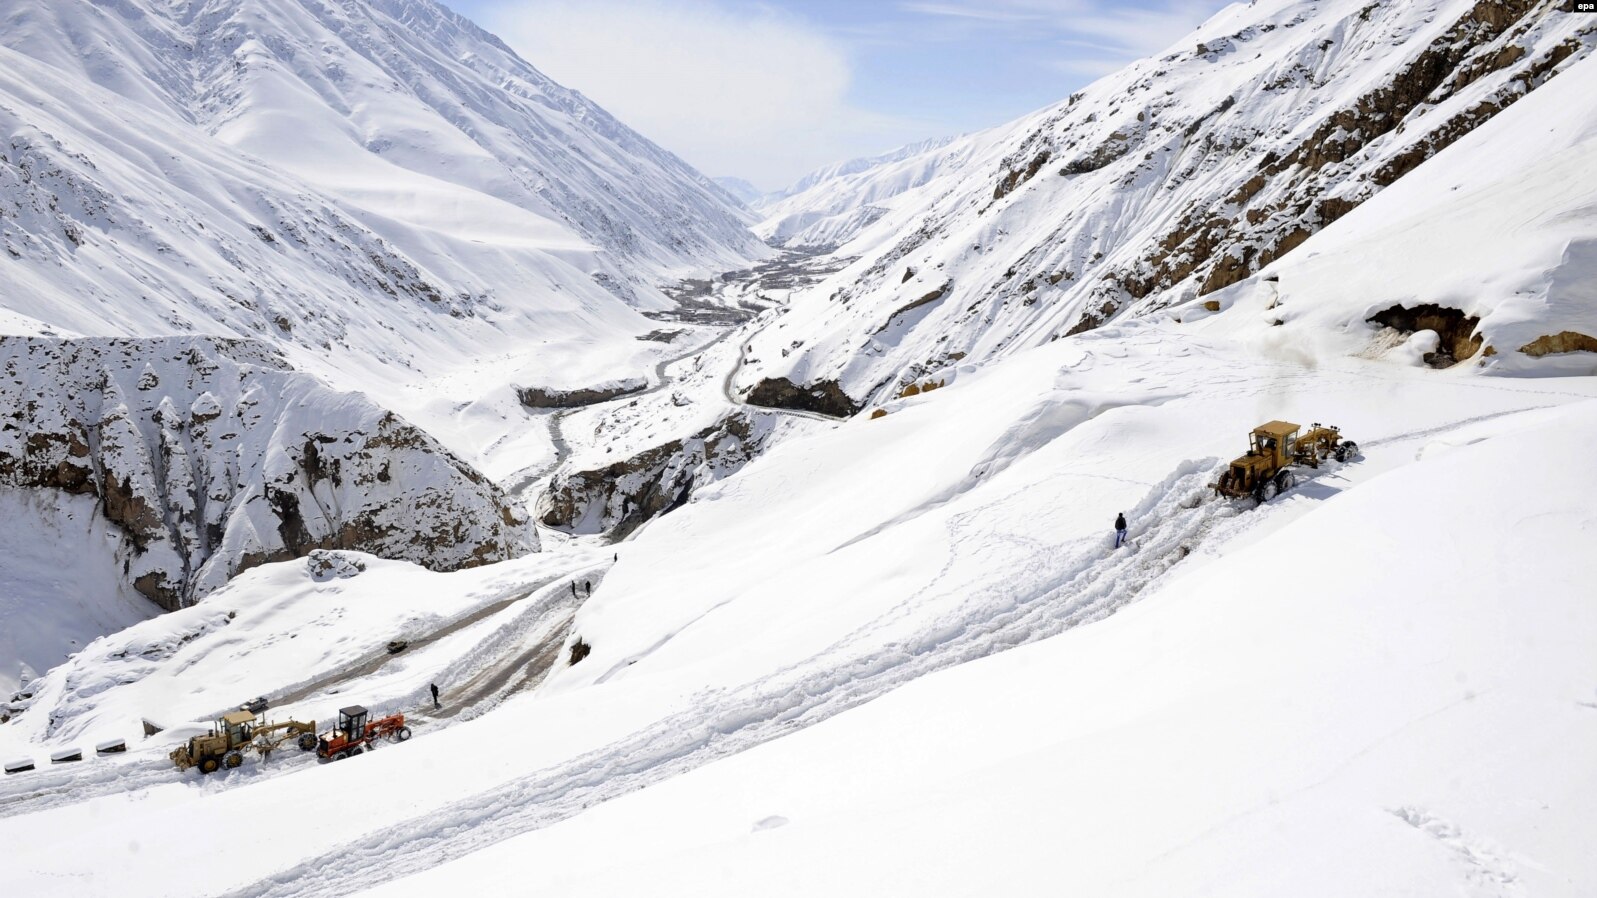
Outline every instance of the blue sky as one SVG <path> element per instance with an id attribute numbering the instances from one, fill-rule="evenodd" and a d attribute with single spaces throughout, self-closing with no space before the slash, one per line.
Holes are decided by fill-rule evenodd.
<path id="1" fill-rule="evenodd" d="M 767 190 L 783 187 L 816 167 L 847 158 L 878 153 L 921 139 L 991 127 L 1061 100 L 1074 90 L 1136 58 L 1160 51 L 1226 4 L 1218 0 L 757 0 L 442 0 L 502 38 L 547 75 L 590 96 L 633 127 L 709 174 L 740 176 Z"/>

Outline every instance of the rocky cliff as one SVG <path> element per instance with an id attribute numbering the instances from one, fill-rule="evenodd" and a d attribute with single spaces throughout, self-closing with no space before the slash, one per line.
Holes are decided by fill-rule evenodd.
<path id="1" fill-rule="evenodd" d="M 359 394 L 339 393 L 288 367 L 274 351 L 259 343 L 203 337 L 148 339 L 0 338 L 0 487 L 93 496 L 102 514 L 126 535 L 117 551 L 123 573 L 137 591 L 168 610 L 190 604 L 242 569 L 323 549 L 354 549 L 446 571 L 496 561 L 537 550 L 535 532 L 497 488 L 421 431 Z M 87 547 L 60 547 L 65 554 Z"/>

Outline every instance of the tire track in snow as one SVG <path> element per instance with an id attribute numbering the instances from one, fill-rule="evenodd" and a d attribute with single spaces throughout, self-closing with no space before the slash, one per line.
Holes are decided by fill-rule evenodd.
<path id="1" fill-rule="evenodd" d="M 912 638 L 884 645 L 871 637 L 892 621 L 914 613 L 903 606 L 850 634 L 816 656 L 743 686 L 701 691 L 690 706 L 612 744 L 368 834 L 231 894 L 242 896 L 339 894 L 340 887 L 322 877 L 329 865 L 353 863 L 368 871 L 367 887 L 420 872 L 511 837 L 557 823 L 591 807 L 814 724 L 872 700 L 927 674 L 1055 635 L 1108 616 L 1135 599 L 1207 537 L 1253 526 L 1266 515 L 1241 515 L 1231 503 L 1204 500 L 1210 478 L 1219 468 L 1213 459 L 1185 463 L 1130 510 L 1135 519 L 1158 522 L 1134 534 L 1131 548 L 1108 551 L 1102 539 L 1085 539 L 1057 548 L 1021 538 L 1018 546 L 1032 555 L 1029 580 L 988 586 L 972 593 L 959 608 L 938 618 Z M 950 521 L 951 537 L 976 526 L 984 507 L 965 512 Z M 937 579 L 903 605 L 918 606 L 932 600 Z"/>

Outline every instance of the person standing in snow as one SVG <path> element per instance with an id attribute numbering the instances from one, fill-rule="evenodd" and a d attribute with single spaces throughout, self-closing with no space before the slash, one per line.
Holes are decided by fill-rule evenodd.
<path id="1" fill-rule="evenodd" d="M 431 695 L 435 705 L 435 709 L 441 709 L 441 705 L 439 702 L 439 689 L 435 683 L 431 683 L 430 686 Z"/>
<path id="2" fill-rule="evenodd" d="M 1115 522 L 1116 537 L 1115 546 L 1118 549 L 1124 542 L 1127 529 L 1127 524 L 1123 513 L 1118 513 Z"/>

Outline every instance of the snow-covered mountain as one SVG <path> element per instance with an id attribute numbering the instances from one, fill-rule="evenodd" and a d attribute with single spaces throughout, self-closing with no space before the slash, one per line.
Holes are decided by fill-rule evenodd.
<path id="1" fill-rule="evenodd" d="M 719 188 L 579 95 L 547 79 L 491 36 L 430 0 L 235 0 L 183 3 L 23 0 L 0 10 L 0 128 L 8 138 L 0 159 L 0 238 L 6 257 L 0 280 L 13 328 L 112 336 L 199 332 L 264 339 L 282 347 L 296 366 L 378 390 L 432 373 L 469 355 L 540 341 L 624 342 L 652 326 L 634 310 L 667 306 L 656 285 L 688 271 L 729 269 L 767 252 Z"/>
<path id="2" fill-rule="evenodd" d="M 743 204 L 752 208 L 765 194 L 747 180 L 735 177 L 719 177 L 714 179 L 715 183 Z"/>
<path id="3" fill-rule="evenodd" d="M 812 250 L 831 249 L 844 245 L 887 213 L 887 202 L 932 180 L 940 174 L 959 167 L 970 156 L 977 142 L 961 137 L 945 137 L 912 144 L 886 154 L 847 161 L 816 170 L 786 190 L 771 195 L 755 207 L 764 218 L 754 229 L 769 242 L 791 248 Z"/>
<path id="4" fill-rule="evenodd" d="M 674 306 L 658 288 L 687 274 L 735 268 L 770 254 L 724 191 L 575 92 L 550 81 L 489 34 L 431 0 L 218 0 L 203 2 L 24 0 L 0 5 L 0 333 L 20 336 L 5 349 L 7 430 L 0 461 L 30 524 L 5 533 L 2 580 L 46 605 L 78 600 L 91 581 L 105 608 L 134 607 L 142 595 L 169 609 L 202 597 L 244 567 L 328 547 L 359 549 L 444 570 L 511 557 L 537 546 L 523 511 L 477 470 L 484 443 L 457 419 L 484 404 L 495 417 L 535 429 L 516 404 L 516 388 L 572 388 L 648 369 L 668 347 L 639 339 L 660 326 L 642 313 Z M 84 578 L 38 577 L 32 528 L 93 559 Z M 35 657 L 55 657 L 92 631 L 66 628 Z M 84 617 L 129 623 L 129 614 L 90 613 Z"/>
<path id="5" fill-rule="evenodd" d="M 824 166 L 809 173 L 789 187 L 770 195 L 773 202 L 788 199 L 810 191 L 824 184 L 853 176 L 929 153 L 956 141 L 958 137 L 947 136 L 933 138 L 906 145 L 879 155 L 857 158 Z"/>
<path id="6" fill-rule="evenodd" d="M 840 410 L 893 395 L 903 386 L 961 362 L 982 362 L 1128 315 L 1145 314 L 1232 285 L 1267 265 L 1586 56 L 1597 41 L 1597 21 L 1548 0 L 1373 2 L 1263 1 L 1230 6 L 1169 52 L 1102 79 L 1056 107 L 946 147 L 912 165 L 948 160 L 929 182 L 866 215 L 865 200 L 835 209 L 818 196 L 810 214 L 879 217 L 838 251 L 862 259 L 796 300 L 788 320 L 753 341 L 745 389 L 765 378 L 831 394 Z"/>
<path id="7" fill-rule="evenodd" d="M 1373 895 L 1585 898 L 1596 893 L 1597 621 L 1597 467 L 1590 462 L 1597 435 L 1597 66 L 1584 41 L 1538 74 L 1533 60 L 1585 20 L 1507 4 L 1282 2 L 1232 7 L 1199 33 L 1211 49 L 1246 16 L 1259 28 L 1213 59 L 1193 58 L 1184 84 L 1120 99 L 1224 98 L 1237 65 L 1286 37 L 1338 97 L 1380 96 L 1391 74 L 1466 19 L 1524 41 L 1524 55 L 1463 39 L 1443 53 L 1490 57 L 1527 76 L 1496 85 L 1487 71 L 1342 161 L 1262 175 L 1255 197 L 1280 199 L 1332 169 L 1364 201 L 1327 223 L 1304 208 L 1302 244 L 1224 285 L 1214 258 L 1090 328 L 939 367 L 934 388 L 878 398 L 876 413 L 841 420 L 764 410 L 768 432 L 718 435 L 741 374 L 807 354 L 799 325 L 877 296 L 880 260 L 917 259 L 911 275 L 983 272 L 984 253 L 920 257 L 889 229 L 923 197 L 954 205 L 927 245 L 947 249 L 977 235 L 1003 265 L 1010 243 L 1091 214 L 1108 236 L 1156 233 L 1253 156 L 1211 131 L 1209 155 L 1175 153 L 1189 179 L 1138 173 L 1146 148 L 1083 175 L 1058 174 L 1075 156 L 1063 131 L 1037 172 L 996 167 L 1025 136 L 1007 133 L 970 163 L 889 200 L 890 212 L 854 237 L 862 293 L 842 274 L 781 310 L 794 274 L 785 264 L 737 286 L 752 316 L 632 382 L 615 373 L 613 400 L 544 413 L 572 472 L 595 481 L 561 513 L 608 526 L 641 497 L 673 505 L 614 543 L 547 533 L 542 552 L 445 572 L 341 549 L 250 568 L 191 605 L 86 643 L 0 705 L 0 842 L 9 848 L 5 885 L 23 895 L 393 896 L 518 889 L 543 896 L 1094 895 L 1163 898 Z M 203 358 L 136 370 L 122 365 L 132 340 L 9 339 L 13 354 L 75 360 L 42 399 L 87 419 L 105 367 L 147 445 L 192 444 L 221 391 L 255 378 L 287 398 L 270 441 L 242 414 L 233 456 L 314 469 L 293 399 L 358 412 L 340 393 L 314 397 L 259 344 L 205 343 Z M 208 775 L 175 770 L 166 754 L 227 708 L 262 694 L 273 718 L 332 725 L 340 707 L 404 713 L 415 738 L 332 763 L 283 749 Z M 1266 501 L 1220 499 L 1210 487 L 1258 423 L 1332 423 L 1359 446 L 1344 460 L 1302 461 L 1294 486 Z M 1385 186 L 1357 174 L 1429 126 L 1514 83 L 1532 87 Z M 77 483 L 86 479 L 67 424 L 28 471 Z M 942 312 L 943 294 L 921 285 L 883 343 L 931 339 L 912 318 Z M 479 357 L 450 374 L 452 391 L 501 382 L 521 362 Z M 693 432 L 706 435 L 654 471 L 606 467 Z M 1391 43 L 1339 56 L 1332 48 L 1374 22 Z M 1291 112 L 1264 88 L 1221 113 Z M 1071 183 L 1098 183 L 1081 207 L 1053 208 Z M 1099 274 L 1145 250 L 1105 246 Z M 356 796 L 359 813 L 322 812 L 332 796 Z M 1334 21 L 1346 27 L 1302 43 L 1296 30 Z M 1230 224 L 1262 239 L 1274 232 L 1243 214 Z M 731 443 L 736 463 L 718 467 L 711 442 Z M 0 508 L 34 514 L 3 489 Z"/>

